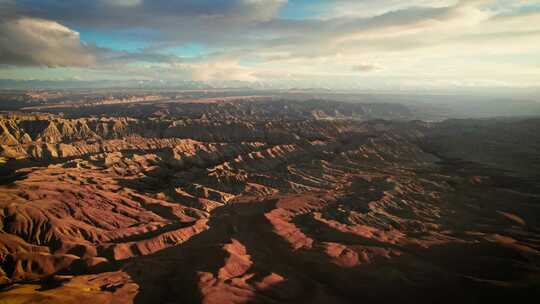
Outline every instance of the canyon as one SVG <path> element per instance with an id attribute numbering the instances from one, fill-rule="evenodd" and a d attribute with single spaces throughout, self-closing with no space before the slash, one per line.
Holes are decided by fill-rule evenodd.
<path id="1" fill-rule="evenodd" d="M 507 301 L 522 302 L 540 295 L 540 118 L 453 119 L 437 121 L 420 121 L 414 111 L 404 105 L 389 103 L 357 103 L 231 95 L 227 97 L 177 101 L 166 98 L 129 99 L 125 102 L 103 102 L 81 105 L 51 103 L 2 112 L 0 122 L 0 303 L 263 303 L 478 303 Z"/>

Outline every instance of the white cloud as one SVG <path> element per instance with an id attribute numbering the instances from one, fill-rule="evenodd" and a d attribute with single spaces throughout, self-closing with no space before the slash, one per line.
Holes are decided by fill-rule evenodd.
<path id="1" fill-rule="evenodd" d="M 364 63 L 363 63 L 353 66 L 353 71 L 362 72 L 369 72 L 378 71 L 383 69 L 382 67 L 376 64 Z"/>
<path id="2" fill-rule="evenodd" d="M 178 70 L 183 72 L 187 72 L 192 80 L 199 81 L 233 80 L 236 81 L 246 81 L 250 82 L 259 80 L 254 76 L 253 69 L 248 68 L 241 65 L 237 62 L 233 60 L 217 60 L 212 62 L 196 63 L 191 63 L 187 64 L 183 63 L 174 65 Z"/>
<path id="3" fill-rule="evenodd" d="M 56 22 L 47 20 L 24 17 L 24 18 L 0 20 L 0 64 L 28 65 L 55 66 L 86 66 L 96 63 L 96 58 L 89 48 L 81 42 L 78 33 Z"/>

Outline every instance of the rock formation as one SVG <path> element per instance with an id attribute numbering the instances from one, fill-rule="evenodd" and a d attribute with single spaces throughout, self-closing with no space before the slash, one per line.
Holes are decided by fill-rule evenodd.
<path id="1" fill-rule="evenodd" d="M 365 303 L 471 303 L 506 300 L 521 301 L 538 295 L 540 247 L 539 129 L 540 121 L 455 120 L 437 123 L 372 119 L 387 115 L 389 107 L 403 114 L 408 111 L 389 105 L 378 110 L 362 105 L 280 102 L 233 102 L 167 106 L 168 115 L 140 114 L 153 106 L 137 105 L 125 110 L 139 115 L 69 117 L 47 114 L 9 115 L 0 120 L 0 156 L 5 160 L 0 196 L 0 297 L 16 302 L 55 303 L 91 302 L 96 303 Z M 93 115 L 104 107 L 88 108 Z"/>

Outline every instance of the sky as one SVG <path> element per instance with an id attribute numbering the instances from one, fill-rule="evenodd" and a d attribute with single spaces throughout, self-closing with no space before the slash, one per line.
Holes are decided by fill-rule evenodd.
<path id="1" fill-rule="evenodd" d="M 540 0 L 233 0 L 0 0 L 0 79 L 25 80 L 59 80 L 161 81 L 173 84 L 182 81 L 198 81 L 210 83 L 243 83 L 270 87 L 348 89 L 401 89 L 504 88 L 511 89 L 540 87 Z"/>

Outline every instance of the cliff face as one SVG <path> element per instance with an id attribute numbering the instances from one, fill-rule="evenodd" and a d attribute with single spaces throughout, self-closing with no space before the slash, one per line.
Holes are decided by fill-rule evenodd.
<path id="1" fill-rule="evenodd" d="M 315 103 L 316 112 L 290 109 L 280 112 L 275 109 L 292 104 L 275 104 L 238 112 L 229 109 L 230 104 L 207 106 L 204 117 L 193 118 L 174 116 L 129 118 L 109 117 L 12 116 L 1 119 L 1 156 L 7 160 L 8 177 L 0 187 L 0 281 L 5 284 L 18 283 L 0 291 L 2 298 L 33 301 L 38 296 L 56 303 L 72 303 L 74 297 L 98 303 L 114 301 L 144 303 L 187 302 L 221 303 L 280 302 L 338 303 L 365 302 L 445 303 L 484 301 L 493 297 L 522 300 L 536 284 L 540 259 L 538 225 L 540 218 L 537 177 L 508 158 L 519 146 L 521 159 L 527 159 L 531 168 L 539 165 L 535 140 L 500 134 L 501 122 L 452 121 L 443 123 L 403 122 L 379 120 L 364 121 L 345 119 L 355 116 L 339 105 L 329 110 Z M 476 140 L 505 143 L 482 152 L 457 155 L 461 145 Z M 537 126 L 536 122 L 503 122 L 515 134 Z M 193 114 L 191 104 L 173 111 Z M 471 144 L 462 151 L 478 151 Z"/>
<path id="2" fill-rule="evenodd" d="M 287 101 L 245 101 L 239 100 L 229 102 L 195 103 L 179 104 L 171 102 L 163 103 L 143 104 L 129 107 L 123 106 L 114 109 L 104 108 L 103 105 L 79 108 L 60 108 L 67 111 L 76 111 L 78 119 L 69 119 L 49 114 L 19 115 L 11 115 L 0 117 L 0 145 L 10 147 L 24 145 L 33 142 L 49 144 L 68 143 L 78 141 L 120 139 L 129 136 L 139 136 L 149 138 L 188 138 L 206 141 L 271 141 L 288 142 L 295 136 L 312 137 L 324 137 L 327 132 L 337 132 L 346 127 L 345 119 L 366 120 L 381 118 L 394 119 L 406 119 L 412 116 L 410 110 L 403 106 L 392 104 L 369 104 L 335 103 L 320 101 L 291 102 Z M 111 118 L 88 118 L 86 114 L 109 115 L 113 113 L 119 116 Z M 24 154 L 15 157 L 26 157 Z M 341 120 L 332 124 L 333 120 Z M 139 117 L 134 119 L 128 116 Z"/>
<path id="3" fill-rule="evenodd" d="M 56 118 L 47 120 L 33 119 L 6 119 L 0 120 L 2 130 L 0 150 L 0 155 L 6 158 L 20 159 L 25 158 L 41 159 L 60 158 L 79 156 L 92 152 L 116 151 L 137 149 L 137 145 L 142 145 L 141 150 L 150 149 L 156 145 L 167 145 L 167 143 L 158 144 L 167 139 L 193 139 L 206 142 L 267 142 L 273 144 L 296 142 L 319 139 L 323 140 L 335 137 L 349 129 L 349 122 L 345 121 L 316 120 L 298 121 L 284 121 L 276 122 L 256 120 L 250 121 L 237 119 L 228 121 L 201 119 L 185 119 L 181 120 L 159 119 L 96 118 L 82 119 L 70 119 Z"/>

